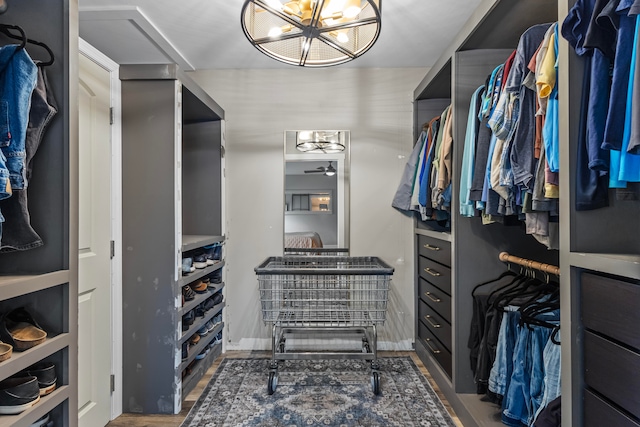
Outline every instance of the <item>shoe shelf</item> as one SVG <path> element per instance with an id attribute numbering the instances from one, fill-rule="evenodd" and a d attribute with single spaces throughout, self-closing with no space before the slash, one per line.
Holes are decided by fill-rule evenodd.
<path id="1" fill-rule="evenodd" d="M 196 386 L 200 380 L 205 374 L 211 365 L 222 352 L 222 342 L 215 344 L 214 346 L 205 357 L 192 367 L 191 373 L 182 379 L 182 399 L 184 400 L 187 396 Z"/>
<path id="2" fill-rule="evenodd" d="M 71 386 L 64 385 L 59 387 L 48 395 L 41 397 L 39 402 L 34 405 L 30 408 L 19 414 L 15 415 L 0 415 L 0 427 L 29 427 L 36 421 L 54 409 L 70 397 L 72 390 Z"/>
<path id="3" fill-rule="evenodd" d="M 207 267 L 203 269 L 198 269 L 192 273 L 182 276 L 178 281 L 179 286 L 181 287 L 188 284 L 193 282 L 196 280 L 206 276 L 222 268 L 225 264 L 224 260 L 217 262 L 213 265 Z"/>
<path id="4" fill-rule="evenodd" d="M 212 296 L 224 287 L 224 283 L 219 283 L 215 288 L 209 289 L 204 293 L 196 293 L 196 297 L 190 301 L 185 301 L 185 303 L 179 312 L 179 315 L 183 316 L 203 302 Z"/>
<path id="5" fill-rule="evenodd" d="M 182 235 L 182 252 L 184 252 L 210 245 L 214 243 L 223 242 L 226 237 L 222 236 L 196 235 Z"/>
<path id="6" fill-rule="evenodd" d="M 38 291 L 63 284 L 69 282 L 70 275 L 69 270 L 61 270 L 50 273 L 35 275 L 22 275 L 0 276 L 0 295 L 2 295 L 2 300 L 10 299 L 19 296 Z"/>
<path id="7" fill-rule="evenodd" d="M 571 266 L 587 269 L 594 271 L 622 276 L 635 279 L 640 279 L 640 256 L 631 254 L 606 254 L 592 253 L 570 252 L 570 260 Z"/>
<path id="8" fill-rule="evenodd" d="M 14 350 L 11 357 L 5 361 L 0 362 L 0 379 L 6 378 L 32 365 L 57 352 L 71 345 L 71 336 L 67 333 L 62 333 L 51 338 L 47 338 L 43 343 L 32 348 L 22 352 L 18 352 Z M 0 419 L 4 417 L 0 415 Z"/>
<path id="9" fill-rule="evenodd" d="M 205 324 L 222 311 L 225 306 L 225 302 L 224 301 L 219 304 L 215 306 L 206 313 L 204 317 L 202 317 L 197 320 L 190 326 L 188 330 L 184 331 L 179 341 L 180 346 L 198 331 Z M 208 337 L 211 333 L 207 334 L 207 338 Z"/>
<path id="10" fill-rule="evenodd" d="M 180 366 L 180 372 L 184 371 L 188 366 L 204 348 L 210 344 L 215 338 L 218 333 L 222 330 L 224 326 L 224 322 L 221 322 L 215 327 L 213 331 L 206 336 L 201 338 L 199 342 L 189 350 L 189 354 L 187 359 L 183 360 Z"/>

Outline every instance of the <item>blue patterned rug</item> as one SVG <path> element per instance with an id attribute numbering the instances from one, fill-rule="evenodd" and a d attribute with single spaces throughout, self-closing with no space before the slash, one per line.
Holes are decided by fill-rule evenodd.
<path id="1" fill-rule="evenodd" d="M 399 426 L 451 427 L 455 425 L 442 403 L 410 357 L 379 358 L 382 395 L 376 396 L 372 392 L 370 366 L 368 362 L 357 360 L 302 360 L 281 362 L 277 389 L 273 395 L 267 394 L 268 359 L 224 359 L 183 423 L 181 427 L 261 426 L 276 427 L 326 426 Z"/>

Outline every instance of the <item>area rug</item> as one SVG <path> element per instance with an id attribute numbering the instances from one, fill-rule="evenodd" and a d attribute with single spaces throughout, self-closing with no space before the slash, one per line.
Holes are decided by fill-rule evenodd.
<path id="1" fill-rule="evenodd" d="M 286 361 L 280 364 L 278 384 L 274 395 L 268 395 L 267 386 L 269 359 L 224 359 L 181 426 L 188 427 L 266 426 L 271 427 L 332 426 L 361 426 L 372 427 L 393 426 L 456 427 L 454 423 L 436 394 L 410 357 L 379 358 L 381 393 L 378 397 L 372 393 L 370 363 L 360 360 L 304 360 Z"/>

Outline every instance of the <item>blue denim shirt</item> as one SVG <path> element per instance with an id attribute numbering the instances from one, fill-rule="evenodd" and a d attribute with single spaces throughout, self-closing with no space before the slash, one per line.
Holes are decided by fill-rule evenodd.
<path id="1" fill-rule="evenodd" d="M 8 170 L 10 189 L 23 189 L 25 184 L 25 140 L 29 114 L 31 95 L 37 81 L 37 67 L 24 48 L 18 50 L 18 45 L 8 45 L 0 47 L 0 147 L 2 154 L 0 161 L 0 179 L 6 176 Z M 0 182 L 0 198 L 10 197 L 11 192 L 7 193 L 7 186 Z"/>

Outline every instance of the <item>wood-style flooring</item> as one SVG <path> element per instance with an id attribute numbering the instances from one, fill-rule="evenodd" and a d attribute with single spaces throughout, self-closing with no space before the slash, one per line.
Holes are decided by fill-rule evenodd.
<path id="1" fill-rule="evenodd" d="M 219 366 L 220 362 L 225 358 L 261 358 L 270 356 L 270 352 L 231 351 L 222 355 L 216 360 L 191 393 L 183 400 L 182 411 L 177 415 L 154 415 L 124 414 L 107 424 L 107 427 L 179 427 L 181 423 L 186 417 L 189 411 L 196 401 L 204 389 L 208 382 Z M 418 357 L 415 352 L 379 352 L 379 357 L 392 356 L 410 356 L 416 365 L 425 376 L 442 401 L 456 423 L 459 427 L 463 426 L 433 380 L 421 361 Z"/>

